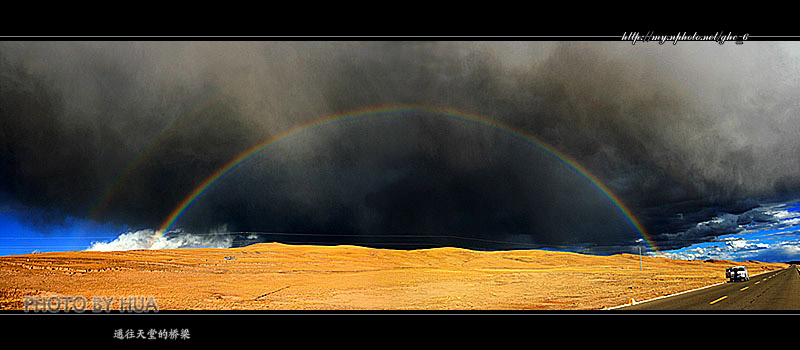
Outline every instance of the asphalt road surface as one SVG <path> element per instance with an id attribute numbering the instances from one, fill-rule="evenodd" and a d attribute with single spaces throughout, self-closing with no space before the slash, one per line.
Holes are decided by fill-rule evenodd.
<path id="1" fill-rule="evenodd" d="M 786 269 L 753 276 L 746 282 L 731 282 L 691 292 L 660 299 L 645 302 L 620 309 L 621 310 L 800 310 L 800 271 L 795 264 Z"/>

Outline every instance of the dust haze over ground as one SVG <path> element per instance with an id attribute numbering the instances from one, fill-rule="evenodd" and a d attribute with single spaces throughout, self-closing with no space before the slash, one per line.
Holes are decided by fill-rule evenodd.
<path id="1" fill-rule="evenodd" d="M 769 201 L 789 198 L 798 191 L 800 119 L 796 117 L 800 89 L 796 48 L 789 44 L 750 42 L 740 46 L 682 42 L 678 45 L 633 45 L 629 43 L 513 42 L 0 42 L 0 195 L 2 209 L 34 227 L 58 226 L 69 217 L 123 224 L 140 231 L 156 229 L 180 202 L 214 171 L 251 146 L 291 128 L 331 115 L 373 106 L 410 104 L 447 107 L 494 119 L 545 142 L 571 157 L 606 184 L 631 210 L 663 250 L 710 240 L 733 229 L 724 225 L 697 225 L 723 215 L 743 215 Z M 297 239 L 323 243 L 366 243 L 373 246 L 403 248 L 431 245 L 502 249 L 530 246 L 580 247 L 583 251 L 605 253 L 633 251 L 638 234 L 595 188 L 546 154 L 496 131 L 425 115 L 327 129 L 293 140 L 256 159 L 211 188 L 176 224 L 184 232 L 252 231 L 318 234 Z M 274 240 L 290 241 L 293 236 L 234 236 L 231 245 Z M 470 240 L 435 236 L 460 235 Z"/>

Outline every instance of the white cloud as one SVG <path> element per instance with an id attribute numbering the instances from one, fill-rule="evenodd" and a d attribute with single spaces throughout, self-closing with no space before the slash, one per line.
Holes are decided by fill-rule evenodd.
<path id="1" fill-rule="evenodd" d="M 687 248 L 679 250 L 660 252 L 654 255 L 675 259 L 687 260 L 710 259 L 735 260 L 743 260 L 750 259 L 761 256 L 774 256 L 777 249 L 776 246 L 765 243 L 751 241 L 737 237 L 729 237 L 718 240 L 725 243 L 723 246 L 711 245 L 711 246 Z"/>
<path id="2" fill-rule="evenodd" d="M 738 261 L 751 260 L 774 262 L 783 262 L 793 260 L 800 260 L 800 241 L 797 236 L 800 232 L 800 212 L 789 207 L 790 204 L 782 203 L 752 209 L 737 215 L 723 213 L 712 219 L 697 223 L 696 226 L 678 234 L 668 235 L 672 238 L 698 242 L 686 247 L 670 251 L 659 252 L 653 255 L 685 260 L 708 259 L 718 259 Z"/>
<path id="3" fill-rule="evenodd" d="M 229 248 L 232 243 L 232 236 L 215 232 L 207 234 L 196 234 L 186 233 L 182 231 L 171 231 L 164 235 L 156 235 L 156 231 L 151 229 L 146 229 L 133 232 L 124 233 L 115 239 L 109 242 L 92 242 L 91 246 L 86 249 L 88 251 L 119 251 L 141 249 L 165 249 L 209 247 L 218 248 Z"/>
<path id="4" fill-rule="evenodd" d="M 795 260 L 800 260 L 800 245 L 792 244 L 785 242 L 784 243 L 770 247 L 771 248 L 759 251 L 753 256 L 756 260 L 771 261 L 781 261 L 785 262 Z"/>
<path id="5" fill-rule="evenodd" d="M 784 210 L 774 211 L 769 210 L 764 213 L 773 215 L 775 218 L 780 219 L 793 218 L 798 217 L 798 213 L 797 212 Z"/>
<path id="6" fill-rule="evenodd" d="M 726 240 L 725 244 L 726 244 L 730 251 L 736 251 L 749 250 L 760 249 L 766 249 L 770 247 L 770 245 L 765 243 L 753 243 L 745 239 L 736 239 L 732 240 Z"/>

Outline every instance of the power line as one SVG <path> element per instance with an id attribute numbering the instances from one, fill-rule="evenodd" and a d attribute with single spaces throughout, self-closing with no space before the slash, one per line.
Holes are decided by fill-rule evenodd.
<path id="1" fill-rule="evenodd" d="M 572 245 L 542 244 L 502 241 L 455 235 L 414 235 L 392 234 L 383 235 L 355 234 L 317 233 L 288 233 L 245 231 L 231 231 L 229 232 L 193 233 L 184 233 L 188 235 L 203 236 L 244 235 L 296 236 L 327 237 L 348 237 L 371 238 L 410 238 L 449 239 L 465 240 L 490 243 L 520 246 L 525 246 L 533 248 L 571 248 L 580 247 L 580 244 Z M 114 240 L 120 237 L 96 236 L 84 236 L 72 237 L 55 236 L 51 237 L 0 237 L 0 239 L 11 240 L 40 240 L 63 239 L 105 239 Z M 436 245 L 431 243 L 411 242 L 390 243 L 384 242 L 363 242 L 359 243 L 343 242 L 341 244 L 355 244 L 408 245 L 417 244 Z M 333 242 L 304 242 L 310 244 L 329 244 Z M 167 236 L 178 233 L 168 233 L 164 236 Z M 592 245 L 592 247 L 604 247 L 597 245 Z"/>
<path id="2" fill-rule="evenodd" d="M 506 245 L 513 248 L 532 249 L 553 249 L 571 251 L 577 251 L 589 249 L 615 248 L 620 249 L 626 246 L 625 244 L 612 244 L 604 245 L 598 244 L 576 243 L 571 245 L 559 244 L 514 242 L 479 238 L 457 235 L 388 234 L 384 235 L 366 234 L 320 233 L 242 231 L 232 231 L 199 233 L 177 232 L 166 232 L 165 237 L 184 234 L 198 236 L 242 236 L 247 235 L 297 237 L 336 237 L 379 238 L 397 238 L 414 239 L 416 241 L 388 242 L 375 241 L 371 242 L 325 241 L 296 241 L 276 240 L 275 243 L 294 244 L 343 245 L 381 246 L 402 246 L 453 247 L 471 249 L 492 249 L 485 246 L 476 246 L 469 244 L 446 244 L 442 242 L 421 242 L 416 239 L 446 239 L 477 242 Z M 41 237 L 0 237 L 0 240 L 11 240 L 28 241 L 60 239 L 67 240 L 96 239 L 106 240 L 110 242 L 99 242 L 95 241 L 90 243 L 108 243 L 117 239 L 122 235 L 114 237 L 104 236 L 63 236 Z M 86 248 L 86 246 L 69 245 L 69 246 L 30 247 L 26 246 L 6 246 L 2 248 L 30 249 L 67 248 Z M 244 238 L 245 242 L 252 239 Z M 256 243 L 266 243 L 264 242 L 252 242 Z"/>

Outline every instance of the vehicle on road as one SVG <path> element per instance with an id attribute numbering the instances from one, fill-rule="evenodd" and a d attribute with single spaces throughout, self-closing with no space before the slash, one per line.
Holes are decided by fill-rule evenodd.
<path id="1" fill-rule="evenodd" d="M 742 266 L 735 266 L 737 267 L 726 268 L 726 278 L 729 278 L 729 282 L 744 281 L 749 281 L 749 275 L 746 267 Z"/>

